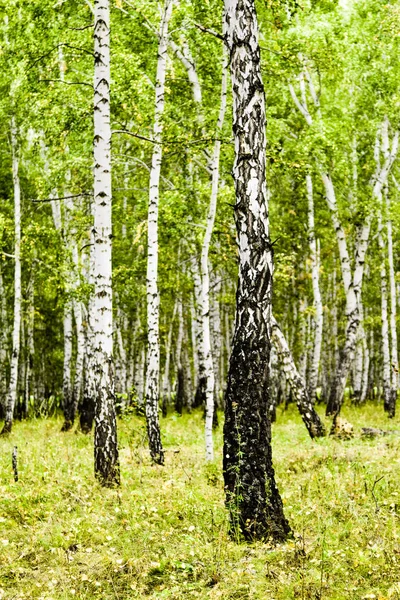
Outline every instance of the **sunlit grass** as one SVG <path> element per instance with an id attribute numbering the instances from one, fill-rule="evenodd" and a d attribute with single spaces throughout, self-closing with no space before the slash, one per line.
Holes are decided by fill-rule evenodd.
<path id="1" fill-rule="evenodd" d="M 228 539 L 221 468 L 222 430 L 216 433 L 216 461 L 209 466 L 204 461 L 203 422 L 200 413 L 179 417 L 174 414 L 161 422 L 167 459 L 165 467 L 151 466 L 147 450 L 144 419 L 134 416 L 119 420 L 122 485 L 119 490 L 104 490 L 94 481 L 92 438 L 78 433 L 60 433 L 62 420 L 54 419 L 16 423 L 12 437 L 0 440 L 0 598 L 57 600 L 100 598 L 106 600 L 146 598 L 301 599 L 305 598 L 328 599 L 400 598 L 400 545 L 399 541 L 400 493 L 400 438 L 396 435 L 365 441 L 359 437 L 360 428 L 367 425 L 400 430 L 397 419 L 389 423 L 380 406 L 371 405 L 362 409 L 346 409 L 343 414 L 355 425 L 355 438 L 344 442 L 329 437 L 312 443 L 293 407 L 285 413 L 278 409 L 278 421 L 273 427 L 274 462 L 287 516 L 295 533 L 294 539 L 274 549 L 267 544 L 237 545 Z M 20 481 L 14 482 L 11 464 L 12 447 L 18 445 Z"/>

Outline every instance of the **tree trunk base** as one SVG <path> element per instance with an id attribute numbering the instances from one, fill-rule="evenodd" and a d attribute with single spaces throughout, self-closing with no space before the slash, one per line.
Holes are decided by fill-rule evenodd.
<path id="1" fill-rule="evenodd" d="M 61 432 L 66 432 L 71 430 L 73 426 L 73 422 L 70 420 L 65 420 L 65 421 L 61 429 Z"/>
<path id="2" fill-rule="evenodd" d="M 0 434 L 1 435 L 9 435 L 12 431 L 12 421 L 5 421 L 3 428 Z"/>

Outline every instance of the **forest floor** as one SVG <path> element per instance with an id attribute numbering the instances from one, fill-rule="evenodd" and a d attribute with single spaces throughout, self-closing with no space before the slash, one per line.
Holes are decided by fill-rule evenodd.
<path id="1" fill-rule="evenodd" d="M 293 407 L 285 412 L 278 408 L 278 421 L 273 427 L 273 450 L 277 477 L 287 516 L 295 533 L 293 540 L 276 547 L 265 544 L 236 544 L 228 539 L 221 468 L 222 428 L 216 432 L 216 461 L 205 465 L 203 445 L 203 421 L 200 413 L 180 417 L 172 415 L 161 421 L 167 458 L 165 467 L 151 466 L 147 451 L 144 419 L 134 416 L 120 418 L 120 452 L 122 485 L 119 490 L 102 490 L 94 480 L 92 438 L 79 433 L 60 433 L 61 419 L 48 419 L 16 423 L 12 437 L 0 440 L 0 599 L 91 600 L 164 599 L 202 598 L 282 600 L 287 599 L 400 599 L 400 438 L 395 435 L 372 440 L 360 439 L 361 426 L 400 429 L 398 419 L 388 423 L 381 406 L 370 405 L 361 409 L 347 408 L 342 413 L 355 425 L 355 439 L 342 441 L 328 437 L 312 443 Z M 12 477 L 11 458 L 13 445 L 18 445 L 20 479 L 16 484 Z"/>

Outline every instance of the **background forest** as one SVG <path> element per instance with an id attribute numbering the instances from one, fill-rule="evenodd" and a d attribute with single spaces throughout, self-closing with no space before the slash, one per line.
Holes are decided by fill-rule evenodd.
<path id="1" fill-rule="evenodd" d="M 284 506 L 295 536 L 285 545 L 237 545 L 229 540 L 220 470 L 224 400 L 234 328 L 239 247 L 235 219 L 233 103 L 221 1 L 110 1 L 111 60 L 110 95 L 111 154 L 112 200 L 112 231 L 107 239 L 112 250 L 112 314 L 104 327 L 97 318 L 95 269 L 101 264 L 96 227 L 99 136 L 92 124 L 100 112 L 93 85 L 93 39 L 101 45 L 96 9 L 89 0 L 0 0 L 0 369 L 0 410 L 5 432 L 13 435 L 1 437 L 1 483 L 5 515 L 0 517 L 0 598 L 9 598 L 229 598 L 400 598 L 400 574 L 397 567 L 398 431 L 388 431 L 387 417 L 395 420 L 398 389 L 398 349 L 400 178 L 398 156 L 400 107 L 399 83 L 400 4 L 375 0 L 256 1 L 267 120 L 266 176 L 271 240 L 274 256 L 272 338 L 268 407 L 273 426 L 274 463 Z M 91 429 L 95 414 L 93 385 L 98 368 L 91 322 L 112 336 L 115 382 L 113 401 L 118 417 L 122 489 L 103 490 L 93 486 Z M 97 436 L 95 472 L 118 482 L 120 475 L 105 473 Z M 111 441 L 118 459 L 116 432 Z M 343 410 L 353 427 L 338 415 Z"/>

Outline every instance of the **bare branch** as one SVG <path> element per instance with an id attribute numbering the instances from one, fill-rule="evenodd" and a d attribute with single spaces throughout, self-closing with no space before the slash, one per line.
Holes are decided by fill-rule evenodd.
<path id="1" fill-rule="evenodd" d="M 195 23 L 195 26 L 201 31 L 210 34 L 219 39 L 225 42 L 225 37 L 221 34 L 211 29 L 207 28 L 202 25 L 198 23 Z"/>

